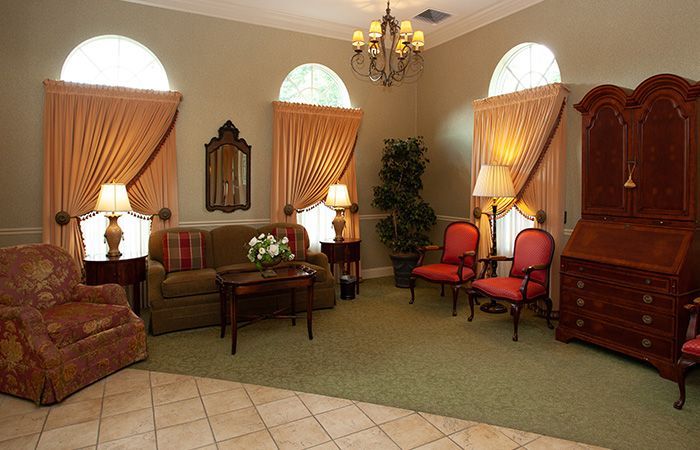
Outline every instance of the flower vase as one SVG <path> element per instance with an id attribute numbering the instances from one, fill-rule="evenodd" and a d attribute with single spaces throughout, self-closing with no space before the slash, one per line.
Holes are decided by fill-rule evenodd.
<path id="1" fill-rule="evenodd" d="M 260 272 L 263 277 L 266 278 L 276 277 L 277 275 L 275 271 L 271 268 L 277 265 L 281 262 L 281 258 L 277 257 L 269 261 L 264 261 L 256 262 L 256 266 Z"/>

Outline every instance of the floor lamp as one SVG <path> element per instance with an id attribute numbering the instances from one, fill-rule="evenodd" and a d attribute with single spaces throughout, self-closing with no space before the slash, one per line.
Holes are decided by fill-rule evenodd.
<path id="1" fill-rule="evenodd" d="M 498 198 L 506 198 L 515 196 L 515 192 L 509 168 L 508 166 L 490 165 L 482 165 L 479 172 L 472 195 L 478 197 L 488 197 L 492 199 L 492 209 L 490 219 L 492 243 L 491 248 L 491 255 L 496 256 L 497 242 L 496 224 L 497 216 L 497 202 Z M 504 313 L 508 309 L 492 299 L 491 303 L 482 305 L 480 309 L 485 312 L 492 313 Z M 492 260 L 492 276 L 496 276 L 497 262 Z"/>

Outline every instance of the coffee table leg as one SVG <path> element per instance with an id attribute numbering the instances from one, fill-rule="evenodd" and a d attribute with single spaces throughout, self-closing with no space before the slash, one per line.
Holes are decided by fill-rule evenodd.
<path id="1" fill-rule="evenodd" d="M 293 288 L 292 287 L 290 296 L 291 298 L 291 309 L 292 321 L 292 325 L 295 326 L 296 325 L 295 308 L 295 288 Z"/>
<path id="2" fill-rule="evenodd" d="M 237 297 L 235 291 L 234 291 L 231 297 L 230 308 L 231 329 L 232 337 L 232 349 L 231 354 L 235 355 L 236 351 L 237 339 Z"/>
<path id="3" fill-rule="evenodd" d="M 313 290 L 313 284 L 307 288 L 307 326 L 309 339 L 311 340 L 313 339 L 312 324 L 312 320 L 313 298 L 314 293 Z"/>
<path id="4" fill-rule="evenodd" d="M 226 318 L 227 316 L 226 311 L 226 307 L 227 295 L 225 286 L 221 286 L 220 289 L 220 338 L 224 338 L 225 334 L 226 326 Z"/>

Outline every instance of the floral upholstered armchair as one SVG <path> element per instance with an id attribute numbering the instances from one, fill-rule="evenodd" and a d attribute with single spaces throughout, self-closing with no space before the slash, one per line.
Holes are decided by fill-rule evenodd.
<path id="1" fill-rule="evenodd" d="M 116 284 L 89 286 L 80 284 L 81 277 L 79 267 L 71 256 L 61 248 L 47 244 L 34 244 L 0 248 L 0 392 L 30 399 L 37 403 L 48 404 L 57 402 L 85 386 L 127 365 L 146 358 L 146 339 L 144 323 L 130 310 L 124 289 Z"/>

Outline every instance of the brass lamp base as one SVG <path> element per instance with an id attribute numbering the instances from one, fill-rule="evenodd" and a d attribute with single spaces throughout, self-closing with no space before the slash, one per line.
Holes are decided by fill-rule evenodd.
<path id="1" fill-rule="evenodd" d="M 122 235 L 122 231 L 120 227 L 117 222 L 118 215 L 106 215 L 109 219 L 109 224 L 105 232 L 104 237 L 106 238 L 109 248 L 109 252 L 105 255 L 110 258 L 115 258 L 121 256 L 122 254 L 119 250 L 119 245 L 121 241 Z"/>
<path id="2" fill-rule="evenodd" d="M 336 208 L 336 215 L 332 222 L 336 235 L 333 241 L 340 242 L 345 241 L 342 235 L 345 225 L 346 225 L 346 221 L 343 214 L 345 210 L 342 208 Z"/>

